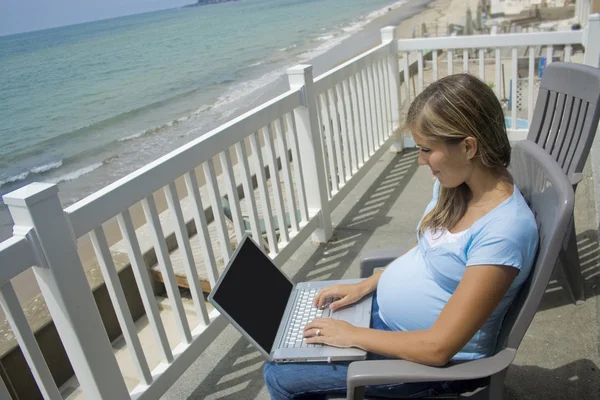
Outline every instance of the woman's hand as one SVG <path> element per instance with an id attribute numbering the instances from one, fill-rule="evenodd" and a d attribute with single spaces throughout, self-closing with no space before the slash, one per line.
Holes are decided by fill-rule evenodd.
<path id="1" fill-rule="evenodd" d="M 325 344 L 337 347 L 345 348 L 355 346 L 355 339 L 357 331 L 360 329 L 348 323 L 348 322 L 331 318 L 318 318 L 307 324 L 304 330 L 304 335 L 307 344 Z"/>
<path id="2" fill-rule="evenodd" d="M 332 303 L 328 307 L 333 311 L 342 307 L 350 305 L 356 302 L 369 293 L 368 288 L 361 283 L 351 284 L 339 284 L 323 288 L 318 293 L 314 299 L 314 306 L 322 309 L 328 298 L 340 298 Z"/>

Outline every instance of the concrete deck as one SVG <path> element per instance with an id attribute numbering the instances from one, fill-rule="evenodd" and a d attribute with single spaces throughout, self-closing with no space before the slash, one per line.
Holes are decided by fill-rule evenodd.
<path id="1" fill-rule="evenodd" d="M 600 399 L 600 360 L 598 323 L 600 316 L 600 249 L 598 245 L 590 167 L 587 165 L 585 179 L 579 186 L 576 198 L 576 223 L 582 268 L 587 284 L 586 291 L 587 301 L 581 306 L 574 306 L 563 288 L 561 276 L 552 280 L 538 312 L 521 345 L 514 365 L 510 367 L 506 382 L 506 399 Z M 333 217 L 335 230 L 333 239 L 326 245 L 318 245 L 307 242 L 284 267 L 285 272 L 296 281 L 350 278 L 358 277 L 358 257 L 363 250 L 407 246 L 415 242 L 415 227 L 431 194 L 433 180 L 428 168 L 417 166 L 416 152 L 410 150 L 400 155 L 386 153 L 373 169 L 335 211 Z M 162 398 L 167 400 L 198 399 L 269 399 L 262 377 L 263 357 L 230 325 Z"/>

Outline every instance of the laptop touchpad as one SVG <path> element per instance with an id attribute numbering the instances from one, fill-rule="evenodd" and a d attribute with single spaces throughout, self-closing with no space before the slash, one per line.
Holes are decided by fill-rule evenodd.
<path id="1" fill-rule="evenodd" d="M 354 325 L 355 323 L 355 316 L 357 315 L 355 307 L 348 307 L 332 312 L 330 316 L 330 317 L 335 319 L 342 320 L 343 320 L 350 323 Z"/>

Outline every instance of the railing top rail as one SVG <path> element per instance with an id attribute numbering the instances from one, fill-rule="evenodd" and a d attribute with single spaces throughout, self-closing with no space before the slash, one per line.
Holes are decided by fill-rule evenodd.
<path id="1" fill-rule="evenodd" d="M 269 101 L 218 127 L 204 135 L 146 165 L 72 205 L 65 209 L 65 213 L 70 221 L 75 237 L 80 237 L 128 208 L 214 156 L 227 149 L 247 136 L 281 116 L 292 111 L 302 104 L 300 89 L 293 89 Z"/>
<path id="2" fill-rule="evenodd" d="M 368 66 L 369 64 L 382 58 L 389 54 L 389 43 L 383 43 L 351 59 L 328 71 L 315 78 L 315 90 L 317 93 L 321 93 L 328 88 L 340 83 L 345 79 Z"/>
<path id="3" fill-rule="evenodd" d="M 563 32 L 522 33 L 510 34 L 486 35 L 460 36 L 434 38 L 402 39 L 398 39 L 398 51 L 417 51 L 437 49 L 459 49 L 488 48 L 522 46 L 564 45 L 573 44 L 580 44 L 583 40 L 583 31 L 567 31 Z"/>
<path id="4" fill-rule="evenodd" d="M 26 237 L 22 236 L 14 236 L 0 243 L 0 287 L 24 271 L 36 264 L 35 258 Z"/>

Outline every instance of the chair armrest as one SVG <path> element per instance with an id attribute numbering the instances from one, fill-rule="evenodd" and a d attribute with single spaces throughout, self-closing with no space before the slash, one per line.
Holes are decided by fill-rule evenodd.
<path id="1" fill-rule="evenodd" d="M 573 173 L 570 178 L 570 181 L 571 185 L 575 187 L 577 184 L 581 182 L 583 178 L 583 174 L 581 173 Z"/>
<path id="2" fill-rule="evenodd" d="M 402 360 L 361 361 L 351 363 L 348 370 L 347 383 L 347 400 L 353 400 L 362 399 L 362 390 L 356 390 L 365 386 L 372 385 L 405 383 L 468 380 L 489 377 L 507 368 L 515 358 L 516 349 L 505 349 L 491 357 L 452 364 L 442 367 L 434 367 Z M 355 397 L 355 391 L 360 393 L 359 397 Z"/>
<path id="3" fill-rule="evenodd" d="M 361 253 L 360 258 L 360 278 L 366 278 L 372 275 L 375 268 L 381 267 L 385 266 L 400 256 L 404 251 L 404 249 L 397 248 L 393 249 L 388 249 L 372 250 Z"/>

